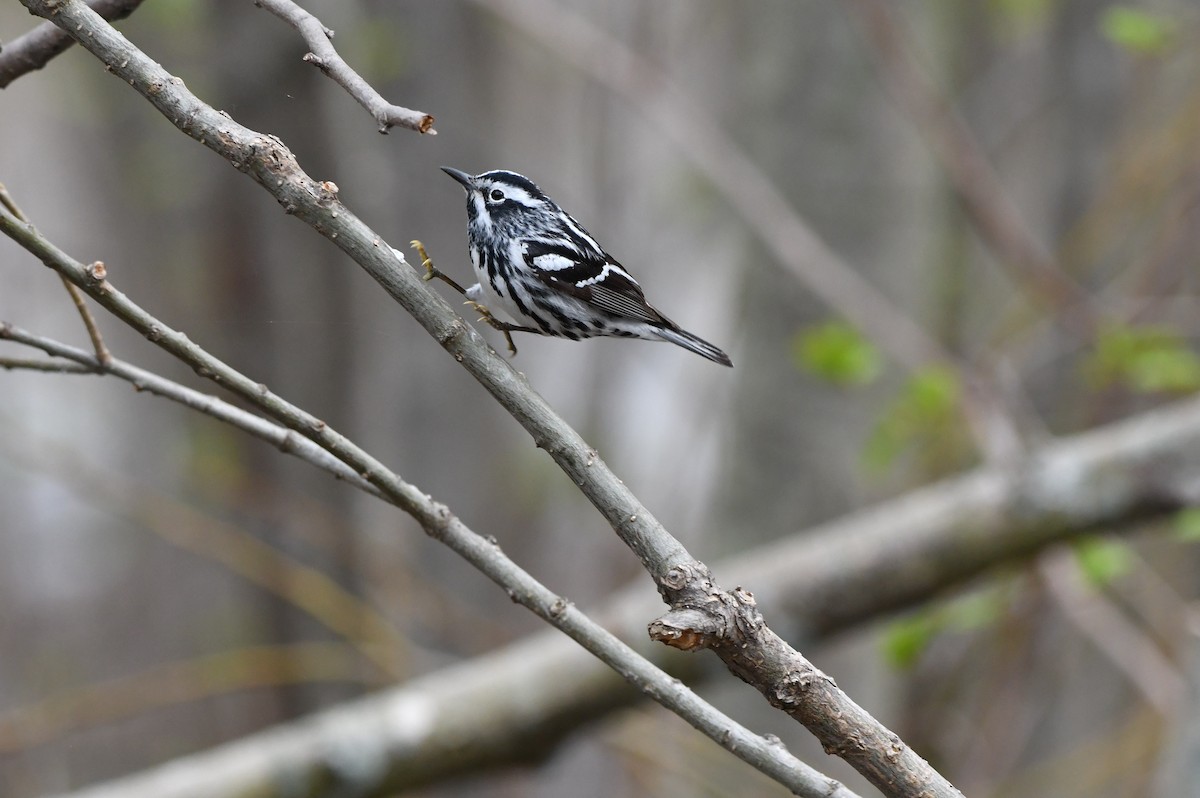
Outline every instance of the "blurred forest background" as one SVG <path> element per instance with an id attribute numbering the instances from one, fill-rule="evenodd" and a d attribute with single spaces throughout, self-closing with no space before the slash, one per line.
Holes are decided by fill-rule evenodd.
<path id="1" fill-rule="evenodd" d="M 304 0 L 337 35 L 333 44 L 388 100 L 436 115 L 436 138 L 396 129 L 386 136 L 340 88 L 301 60 L 307 49 L 293 30 L 247 1 L 150 0 L 117 27 L 206 101 L 253 129 L 280 136 L 311 176 L 336 182 L 344 202 L 399 249 L 419 237 L 443 271 L 468 280 L 462 190 L 437 169 L 515 169 L 537 181 L 639 278 L 655 306 L 733 356 L 732 372 L 675 348 L 639 342 L 519 338 L 516 365 L 695 556 L 713 564 L 966 469 L 1030 446 L 1149 410 L 1200 389 L 1196 342 L 1200 289 L 1200 7 L 1184 0 L 1119 5 L 1100 0 L 1013 0 L 814 3 L 810 0 L 503 0 Z M 0 370 L 0 794 L 17 798 L 63 791 L 129 774 L 494 650 L 545 627 L 400 513 L 215 421 L 106 378 Z M 116 285 L 213 353 L 350 435 L 585 610 L 627 586 L 649 603 L 656 595 L 634 557 L 522 430 L 366 275 L 214 154 L 190 141 L 77 47 L 0 92 L 0 179 L 43 233 L 80 261 L 104 260 Z M 1200 519 L 1186 511 L 997 568 L 934 601 L 798 646 L 853 696 L 971 796 L 1137 796 L 1197 794 L 1196 713 Z M 783 791 L 656 706 L 641 702 L 573 732 L 531 766 L 490 771 L 419 790 L 429 796 L 783 795 Z M 56 276 L 6 239 L 0 241 L 0 320 L 86 347 L 79 321 Z M 875 793 L 796 725 L 706 659 L 697 686 L 710 701 L 866 795 Z M 937 344 L 929 358 L 855 289 L 840 305 L 803 275 L 831 257 Z M 101 311 L 98 317 L 113 354 L 207 391 L 202 381 Z M 587 61 L 579 25 L 637 53 Z M 0 2 L 0 42 L 36 24 L 17 2 Z M 787 249 L 797 222 L 817 233 L 829 250 Z M 988 226 L 989 213 L 1008 207 L 1016 226 Z M 768 621 L 787 629 L 783 610 L 765 603 Z M 716 569 L 728 588 L 750 577 Z M 1133 668 L 1113 648 L 1140 652 Z"/>

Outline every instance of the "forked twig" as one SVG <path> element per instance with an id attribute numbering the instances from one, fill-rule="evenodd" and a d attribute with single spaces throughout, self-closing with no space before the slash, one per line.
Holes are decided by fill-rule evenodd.
<path id="1" fill-rule="evenodd" d="M 93 316 L 87 307 L 83 295 L 77 287 L 67 280 L 65 276 L 59 274 L 62 283 L 81 317 L 83 323 L 91 341 L 98 361 L 103 365 L 110 364 L 112 357 L 103 339 Z M 0 182 L 0 204 L 17 220 L 25 224 L 30 224 L 28 219 L 15 202 L 4 184 Z M 98 267 L 103 271 L 103 263 L 97 262 L 92 268 Z"/>

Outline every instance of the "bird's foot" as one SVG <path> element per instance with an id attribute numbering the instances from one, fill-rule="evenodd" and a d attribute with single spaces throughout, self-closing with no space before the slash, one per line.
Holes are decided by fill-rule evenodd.
<path id="1" fill-rule="evenodd" d="M 439 270 L 435 267 L 424 246 L 420 240 L 413 240 L 409 243 L 416 250 L 422 261 L 421 265 L 425 271 L 423 278 L 427 282 L 436 278 L 441 280 L 446 283 L 459 293 L 465 295 L 466 291 L 463 287 L 447 275 Z"/>
<path id="2" fill-rule="evenodd" d="M 512 339 L 511 332 L 516 331 L 522 331 L 524 328 L 497 319 L 486 306 L 473 300 L 468 300 L 465 304 L 469 305 L 480 314 L 478 321 L 484 322 L 504 335 L 510 356 L 516 357 L 517 349 Z"/>

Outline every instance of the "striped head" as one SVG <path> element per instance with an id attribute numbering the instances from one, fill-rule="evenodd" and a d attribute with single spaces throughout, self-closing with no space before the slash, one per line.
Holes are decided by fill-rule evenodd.
<path id="1" fill-rule="evenodd" d="M 512 171 L 494 170 L 472 176 L 457 169 L 442 167 L 444 171 L 464 187 L 466 194 L 469 231 L 472 238 L 496 241 L 510 239 L 532 233 L 542 232 L 558 223 L 562 210 L 529 179 Z"/>

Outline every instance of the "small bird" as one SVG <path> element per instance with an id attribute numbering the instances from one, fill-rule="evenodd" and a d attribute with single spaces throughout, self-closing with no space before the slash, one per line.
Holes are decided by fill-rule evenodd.
<path id="1" fill-rule="evenodd" d="M 598 336 L 615 336 L 672 342 L 717 363 L 732 367 L 731 359 L 717 347 L 683 329 L 646 302 L 641 286 L 578 222 L 541 191 L 530 179 L 511 171 L 495 170 L 472 176 L 457 169 L 442 167 L 443 171 L 460 183 L 466 191 L 470 256 L 478 282 L 465 290 L 448 280 L 474 304 L 490 325 L 504 332 L 515 355 L 509 332 L 526 332 L 575 340 Z M 496 319 L 488 309 L 499 309 L 512 318 L 515 324 Z M 427 264 L 430 276 L 443 276 Z"/>

